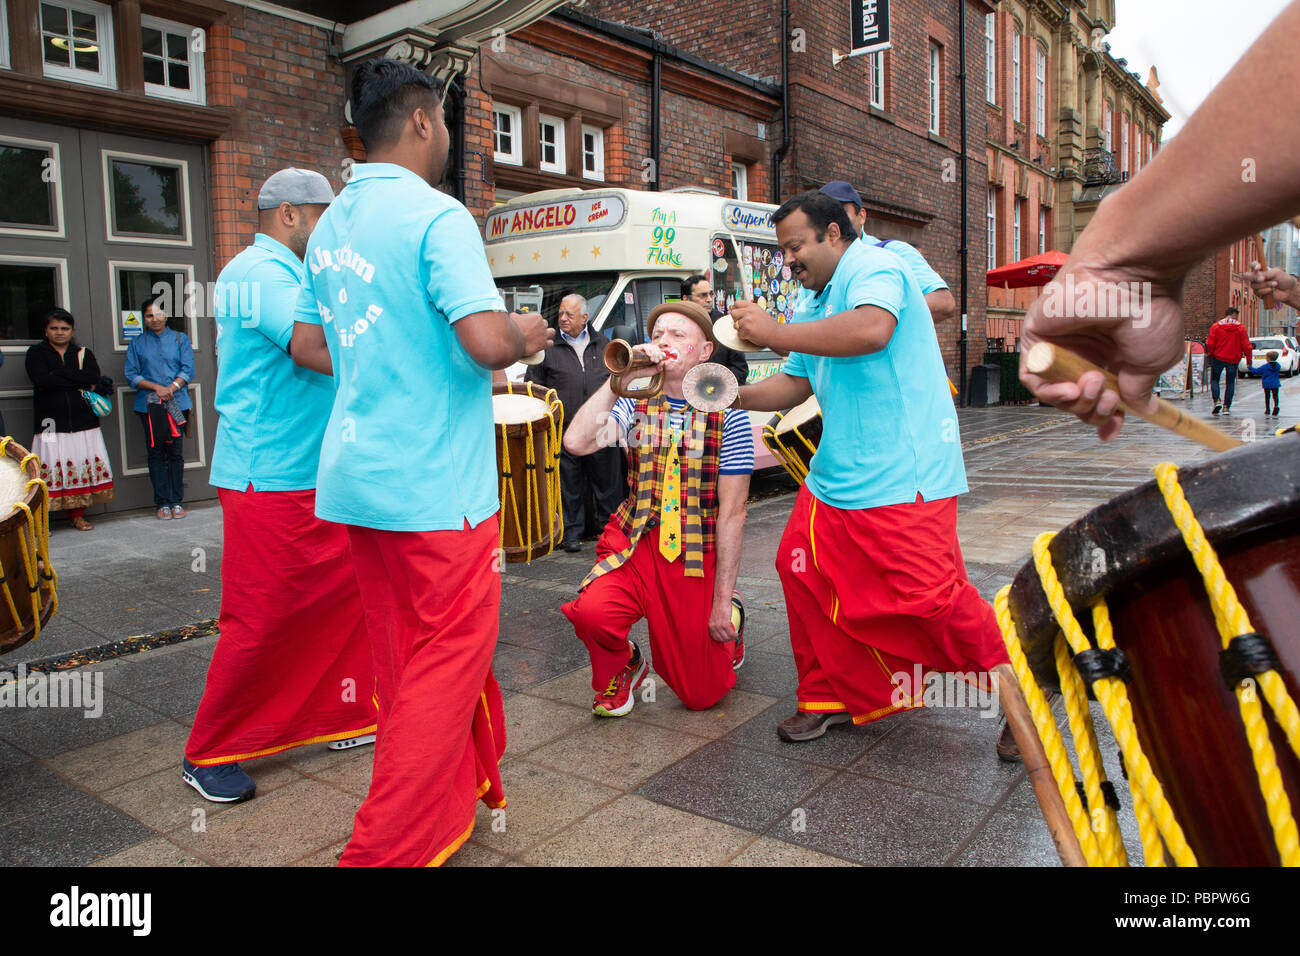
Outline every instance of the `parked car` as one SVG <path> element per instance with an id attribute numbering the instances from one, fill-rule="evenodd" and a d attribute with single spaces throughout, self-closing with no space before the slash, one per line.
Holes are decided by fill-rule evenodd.
<path id="1" fill-rule="evenodd" d="M 1276 350 L 1277 354 L 1282 376 L 1290 377 L 1300 370 L 1300 350 L 1296 338 L 1289 336 L 1258 336 L 1251 338 L 1253 353 L 1252 360 L 1248 363 L 1245 357 L 1239 362 L 1239 374 L 1249 376 L 1248 367 L 1257 367 L 1265 362 L 1267 352 Z"/>

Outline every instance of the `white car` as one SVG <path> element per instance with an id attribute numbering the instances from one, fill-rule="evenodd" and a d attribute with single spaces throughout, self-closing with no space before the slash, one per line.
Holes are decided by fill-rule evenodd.
<path id="1" fill-rule="evenodd" d="M 1248 367 L 1257 367 L 1267 361 L 1266 354 L 1270 351 L 1275 351 L 1279 354 L 1277 360 L 1281 368 L 1281 375 L 1290 377 L 1300 370 L 1300 348 L 1295 337 L 1280 336 L 1259 336 L 1251 338 L 1253 350 L 1252 359 L 1249 363 L 1244 356 L 1239 365 L 1239 375 L 1249 377 Z"/>

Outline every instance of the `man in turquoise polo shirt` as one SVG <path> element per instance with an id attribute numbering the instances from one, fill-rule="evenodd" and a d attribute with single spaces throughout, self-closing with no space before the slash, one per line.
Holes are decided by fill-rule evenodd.
<path id="1" fill-rule="evenodd" d="M 183 779 L 211 801 L 232 802 L 253 797 L 255 783 L 237 762 L 324 740 L 337 749 L 373 740 L 376 712 L 373 702 L 373 667 L 346 529 L 314 516 L 318 453 L 334 397 L 331 378 L 295 365 L 288 352 L 305 269 L 302 261 L 311 231 L 334 196 L 327 179 L 317 172 L 288 168 L 269 177 L 258 194 L 259 226 L 253 244 L 238 254 L 219 275 L 215 300 L 218 364 L 215 408 L 220 415 L 210 477 L 222 503 L 223 539 L 220 636 L 185 752 Z"/>
<path id="2" fill-rule="evenodd" d="M 943 382 L 945 374 L 933 325 L 921 289 L 901 258 L 886 248 L 860 243 L 842 207 L 829 196 L 811 190 L 790 199 L 773 215 L 779 244 L 803 290 L 792 322 L 781 325 L 752 303 L 738 303 L 732 311 L 738 335 L 790 355 L 781 374 L 740 390 L 740 407 L 755 410 L 787 409 L 815 394 L 824 414 L 822 439 L 779 546 L 777 564 L 786 599 L 791 639 L 799 675 L 797 713 L 777 727 L 782 740 L 805 741 L 820 736 L 832 723 L 866 723 L 918 705 L 924 691 L 912 675 L 925 671 L 986 671 L 1007 660 L 993 611 L 968 581 L 956 535 L 956 496 L 967 490 L 955 409 Z"/>
<path id="3" fill-rule="evenodd" d="M 490 374 L 548 346 L 552 335 L 541 315 L 508 315 L 490 274 L 478 227 L 463 205 L 435 188 L 446 167 L 449 139 L 441 107 L 441 84 L 407 64 L 375 59 L 357 67 L 351 93 L 352 115 L 370 161 L 353 167 L 350 180 L 318 224 L 307 249 L 307 273 L 292 341 L 295 362 L 335 376 L 336 392 L 318 468 L 317 515 L 347 526 L 375 655 L 380 724 L 372 783 L 341 861 L 343 865 L 421 865 L 442 863 L 469 837 L 479 797 L 494 808 L 505 805 L 497 765 L 505 746 L 501 694 L 490 670 L 500 604 L 498 500 Z"/>

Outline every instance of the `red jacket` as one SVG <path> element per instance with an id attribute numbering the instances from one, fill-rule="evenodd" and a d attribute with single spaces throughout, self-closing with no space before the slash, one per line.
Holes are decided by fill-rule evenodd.
<path id="1" fill-rule="evenodd" d="M 1245 328 L 1238 320 L 1226 317 L 1214 323 L 1207 338 L 1206 349 L 1210 356 L 1225 362 L 1239 362 L 1243 356 L 1252 357 L 1252 344 Z"/>

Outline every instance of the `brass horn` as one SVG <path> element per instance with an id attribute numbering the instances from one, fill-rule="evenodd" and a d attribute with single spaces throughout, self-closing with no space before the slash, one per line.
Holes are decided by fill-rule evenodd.
<path id="1" fill-rule="evenodd" d="M 619 397 L 636 399 L 656 397 L 662 390 L 665 373 L 661 370 L 651 376 L 648 385 L 632 389 L 631 383 L 646 376 L 645 371 L 660 364 L 640 353 L 634 352 L 630 343 L 622 339 L 614 339 L 607 347 L 604 353 L 604 364 L 611 373 L 609 379 L 612 391 Z"/>
<path id="2" fill-rule="evenodd" d="M 735 375 L 727 367 L 711 362 L 699 364 L 688 372 L 684 378 L 682 386 L 683 396 L 689 405 L 700 411 L 708 413 L 720 411 L 729 407 L 734 403 L 738 394 L 739 384 Z"/>

